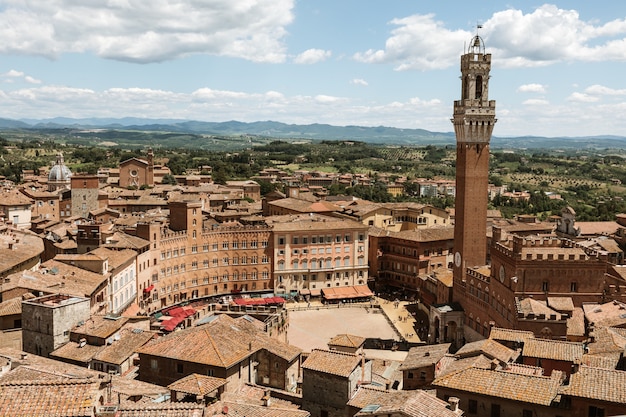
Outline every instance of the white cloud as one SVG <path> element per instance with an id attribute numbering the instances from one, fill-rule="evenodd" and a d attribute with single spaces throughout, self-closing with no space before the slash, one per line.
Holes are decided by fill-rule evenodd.
<path id="1" fill-rule="evenodd" d="M 12 69 L 2 75 L 5 79 L 6 82 L 13 82 L 17 80 L 22 80 L 29 84 L 41 84 L 41 80 L 36 79 L 33 77 L 27 75 L 23 72 Z"/>
<path id="2" fill-rule="evenodd" d="M 587 87 L 584 92 L 591 95 L 617 96 L 626 95 L 626 89 L 614 89 L 604 86 L 598 84 Z"/>
<path id="3" fill-rule="evenodd" d="M 356 85 L 367 86 L 369 85 L 368 82 L 363 79 L 355 78 L 350 81 L 350 84 Z"/>
<path id="4" fill-rule="evenodd" d="M 527 84 L 519 86 L 517 90 L 518 92 L 529 93 L 545 93 L 546 89 L 544 85 L 533 83 L 529 84 Z"/>
<path id="5" fill-rule="evenodd" d="M 331 51 L 324 50 L 320 49 L 308 49 L 294 58 L 293 62 L 297 64 L 313 64 L 324 61 L 329 58 L 330 58 L 332 54 Z"/>
<path id="6" fill-rule="evenodd" d="M 575 102 L 588 103 L 596 102 L 600 99 L 598 97 L 583 93 L 575 92 L 574 92 L 566 99 L 571 102 Z"/>
<path id="7" fill-rule="evenodd" d="M 250 0 L 242 1 L 220 0 L 179 0 L 175 2 L 168 0 L 134 1 L 113 0 L 108 2 L 77 2 L 73 0 L 15 0 L 6 2 L 0 13 L 0 53 L 7 53 L 42 56 L 53 58 L 67 52 L 92 52 L 102 57 L 123 61 L 146 63 L 165 61 L 192 54 L 209 54 L 241 58 L 257 62 L 284 62 L 286 56 L 284 40 L 287 33 L 285 28 L 293 21 L 294 0 Z"/>
<path id="8" fill-rule="evenodd" d="M 443 23 L 435 20 L 432 14 L 426 15 L 414 15 L 404 18 L 392 20 L 390 23 L 398 27 L 392 31 L 392 36 L 387 39 L 384 50 L 377 50 L 371 49 L 364 52 L 358 53 L 353 56 L 357 61 L 369 63 L 393 63 L 396 70 L 407 70 L 412 69 L 425 70 L 445 68 L 457 63 L 459 54 L 464 41 L 467 42 L 471 37 L 471 33 L 460 30 L 452 31 L 443 27 Z"/>
<path id="9" fill-rule="evenodd" d="M 513 8 L 494 13 L 491 18 L 484 22 L 480 35 L 484 39 L 487 52 L 499 56 L 497 65 L 507 68 L 546 66 L 557 62 L 582 61 L 623 61 L 626 54 L 626 19 L 618 19 L 599 25 L 581 20 L 577 11 L 573 10 L 561 9 L 554 5 L 546 4 L 528 13 Z M 426 15 L 414 15 L 399 19 L 394 19 L 390 23 L 396 26 L 387 40 L 384 49 L 372 49 L 354 54 L 354 59 L 367 63 L 389 63 L 394 65 L 396 70 L 428 70 L 445 68 L 458 64 L 457 59 L 463 48 L 475 35 L 469 31 L 448 29 L 430 13 Z"/>
<path id="10" fill-rule="evenodd" d="M 6 77 L 16 78 L 20 78 L 24 77 L 25 74 L 23 72 L 12 69 L 2 75 Z"/>
<path id="11" fill-rule="evenodd" d="M 544 106 L 549 105 L 549 101 L 544 99 L 527 99 L 529 100 L 525 100 L 522 104 L 528 106 Z"/>
<path id="12" fill-rule="evenodd" d="M 525 14 L 519 10 L 511 9 L 495 13 L 484 25 L 484 36 L 489 47 L 496 49 L 500 60 L 504 59 L 503 66 L 508 67 L 539 66 L 564 61 L 578 61 L 623 60 L 626 49 L 626 19 L 617 19 L 597 27 L 591 22 L 582 21 L 576 10 L 561 9 L 554 5 L 546 4 L 537 8 L 531 13 Z"/>
<path id="13" fill-rule="evenodd" d="M 316 96 L 315 97 L 315 101 L 319 103 L 325 104 L 341 102 L 343 102 L 346 100 L 339 97 L 330 96 L 326 95 L 318 95 Z"/>

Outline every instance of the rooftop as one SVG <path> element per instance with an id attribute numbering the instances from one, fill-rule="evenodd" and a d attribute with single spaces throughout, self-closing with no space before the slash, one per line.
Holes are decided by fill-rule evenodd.
<path id="1" fill-rule="evenodd" d="M 318 349 L 314 349 L 302 365 L 303 369 L 344 377 L 348 377 L 359 365 L 362 359 L 361 356 L 344 352 L 330 351 Z"/>
<path id="2" fill-rule="evenodd" d="M 571 375 L 569 385 L 565 386 L 561 391 L 563 394 L 571 396 L 621 404 L 626 404 L 626 371 L 610 370 L 584 366 L 581 366 L 577 372 Z"/>
<path id="3" fill-rule="evenodd" d="M 417 346 L 410 349 L 405 359 L 399 369 L 401 371 L 420 368 L 423 367 L 436 364 L 440 360 L 447 354 L 451 345 L 449 342 L 444 344 Z"/>
<path id="4" fill-rule="evenodd" d="M 521 354 L 525 357 L 548 359 L 561 361 L 574 362 L 581 359 L 584 352 L 584 347 L 583 343 L 541 339 L 528 339 L 525 343 Z"/>
<path id="5" fill-rule="evenodd" d="M 437 388 L 444 388 L 517 401 L 540 405 L 549 406 L 557 398 L 560 380 L 556 378 L 515 373 L 498 370 L 485 369 L 472 367 L 449 374 L 436 379 L 432 384 Z"/>

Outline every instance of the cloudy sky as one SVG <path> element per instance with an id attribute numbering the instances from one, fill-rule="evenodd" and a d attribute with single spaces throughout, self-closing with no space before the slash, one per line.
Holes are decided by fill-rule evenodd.
<path id="1" fill-rule="evenodd" d="M 481 23 L 479 33 L 492 57 L 490 99 L 497 100 L 495 136 L 542 135 L 547 136 L 626 135 L 626 1 L 600 0 L 557 1 L 543 4 L 519 0 L 441 1 L 287 0 L 0 0 L 0 117 L 15 119 L 65 117 L 136 117 L 248 122 L 266 120 L 300 124 L 325 123 L 336 125 L 388 126 L 450 132 L 453 101 L 460 98 L 459 57 Z"/>

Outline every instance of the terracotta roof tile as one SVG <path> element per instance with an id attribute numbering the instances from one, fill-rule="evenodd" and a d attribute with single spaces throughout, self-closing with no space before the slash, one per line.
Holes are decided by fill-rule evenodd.
<path id="1" fill-rule="evenodd" d="M 573 301 L 571 297 L 547 297 L 547 305 L 551 308 L 558 311 L 564 311 L 566 312 L 574 310 L 574 305 Z"/>
<path id="2" fill-rule="evenodd" d="M 589 323 L 590 323 L 597 327 L 599 326 L 608 327 L 620 327 L 626 325 L 626 304 L 616 300 L 602 304 L 585 304 L 582 306 L 584 311 L 585 316 Z"/>
<path id="3" fill-rule="evenodd" d="M 262 405 L 258 405 L 229 401 L 222 401 L 215 404 L 212 408 L 215 411 L 208 415 L 213 415 L 219 413 L 223 413 L 224 410 L 227 410 L 228 417 L 308 417 L 311 415 L 308 411 L 292 408 L 271 407 L 266 407 Z"/>
<path id="4" fill-rule="evenodd" d="M 557 395 L 560 383 L 559 379 L 541 376 L 520 374 L 503 371 L 477 368 L 469 368 L 435 379 L 433 386 L 500 398 L 541 405 L 549 406 Z"/>
<path id="5" fill-rule="evenodd" d="M 581 366 L 577 372 L 571 375 L 569 384 L 562 389 L 561 393 L 574 397 L 585 398 L 615 403 L 626 405 L 626 371 L 610 370 Z"/>
<path id="6" fill-rule="evenodd" d="M 567 336 L 579 336 L 581 337 L 585 335 L 585 321 L 583 309 L 577 306 L 572 312 L 572 316 L 567 319 Z"/>
<path id="7" fill-rule="evenodd" d="M 73 342 L 71 341 L 51 352 L 50 355 L 52 358 L 64 361 L 69 360 L 75 362 L 79 362 L 84 364 L 88 364 L 99 351 L 103 350 L 106 346 L 95 346 L 86 344 L 81 347 L 79 343 Z"/>
<path id="8" fill-rule="evenodd" d="M 402 391 L 390 391 L 375 389 L 367 387 L 360 387 L 348 404 L 353 407 L 362 408 L 355 416 L 388 415 L 403 415 L 409 417 L 457 417 L 458 414 L 450 410 L 448 403 L 425 391 L 420 390 Z"/>
<path id="9" fill-rule="evenodd" d="M 169 385 L 168 388 L 173 391 L 182 392 L 188 394 L 204 396 L 213 392 L 227 383 L 225 379 L 202 375 L 194 373 L 176 381 Z"/>
<path id="10" fill-rule="evenodd" d="M 156 332 L 144 331 L 140 331 L 137 329 L 133 329 L 128 333 L 122 332 L 120 339 L 115 341 L 101 350 L 97 352 L 93 359 L 95 360 L 112 364 L 120 365 L 132 356 L 135 352 L 138 349 L 144 345 L 156 335 Z"/>
<path id="11" fill-rule="evenodd" d="M 264 349 L 288 361 L 293 360 L 299 356 L 302 351 L 298 348 L 271 338 L 263 332 L 258 331 L 254 323 L 249 323 L 245 320 L 238 321 L 226 315 L 219 315 L 216 319 L 209 323 L 175 332 L 149 343 L 136 351 L 141 354 L 146 354 L 228 368 L 259 350 Z"/>
<path id="12" fill-rule="evenodd" d="M 530 331 L 526 331 L 509 329 L 504 328 L 492 327 L 491 329 L 489 338 L 497 341 L 518 342 L 522 343 L 528 339 L 534 338 L 534 334 Z"/>
<path id="13" fill-rule="evenodd" d="M 442 358 L 440 362 L 440 366 L 438 370 L 436 369 L 435 377 L 438 378 L 442 376 L 473 367 L 475 368 L 490 369 L 492 365 L 492 359 L 491 359 L 484 355 L 480 354 L 481 355 L 460 359 L 452 355 L 447 355 Z"/>
<path id="14" fill-rule="evenodd" d="M 42 417 L 91 416 L 98 397 L 98 384 L 91 381 L 80 380 L 82 381 L 64 381 L 46 382 L 42 381 L 0 384 L 0 416 L 17 416 Z"/>
<path id="15" fill-rule="evenodd" d="M 420 368 L 425 366 L 437 364 L 448 352 L 451 345 L 449 342 L 445 344 L 428 345 L 412 347 L 409 351 L 405 359 L 399 369 L 401 371 Z"/>
<path id="16" fill-rule="evenodd" d="M 359 336 L 348 334 L 339 334 L 331 339 L 328 343 L 329 346 L 337 346 L 353 348 L 358 348 L 362 346 L 365 342 L 366 338 Z"/>
<path id="17" fill-rule="evenodd" d="M 128 322 L 129 318 L 117 318 L 101 315 L 91 315 L 89 319 L 84 322 L 79 326 L 72 329 L 73 334 L 97 337 L 100 338 L 105 339 L 111 336 L 117 332 Z"/>
<path id="18" fill-rule="evenodd" d="M 338 376 L 347 377 L 355 370 L 361 361 L 361 357 L 357 355 L 348 353 L 334 351 L 330 351 L 318 349 L 314 349 L 302 365 L 303 370 L 309 370 Z"/>
<path id="19" fill-rule="evenodd" d="M 22 311 L 22 298 L 18 297 L 4 301 L 0 304 L 0 316 L 21 315 Z"/>
<path id="20" fill-rule="evenodd" d="M 288 231 L 321 231 L 326 232 L 330 230 L 344 230 L 348 229 L 359 230 L 367 230 L 367 227 L 361 223 L 353 220 L 337 218 L 315 214 L 311 215 L 307 214 L 300 214 L 296 215 L 291 215 L 271 216 L 265 218 L 266 223 L 272 227 L 275 232 Z"/>
<path id="21" fill-rule="evenodd" d="M 581 359 L 584 352 L 584 345 L 581 343 L 541 339 L 528 339 L 525 343 L 521 354 L 525 357 L 548 359 L 571 362 L 574 362 Z"/>
<path id="22" fill-rule="evenodd" d="M 118 412 L 114 415 L 117 417 L 203 417 L 205 409 L 202 405 L 190 403 L 163 403 L 161 404 L 152 404 L 148 405 L 142 404 L 125 404 L 119 407 Z"/>
<path id="23" fill-rule="evenodd" d="M 492 339 L 485 339 L 465 344 L 463 347 L 456 352 L 456 356 L 463 357 L 476 356 L 479 354 L 483 354 L 490 358 L 499 360 L 500 362 L 507 363 L 514 360 L 519 356 L 518 352 L 514 351 Z"/>

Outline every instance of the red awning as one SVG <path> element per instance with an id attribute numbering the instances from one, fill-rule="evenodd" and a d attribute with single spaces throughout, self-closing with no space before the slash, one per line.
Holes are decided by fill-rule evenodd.
<path id="1" fill-rule="evenodd" d="M 170 332 L 174 330 L 177 326 L 185 320 L 185 317 L 179 316 L 173 316 L 172 318 L 163 322 L 162 326 L 163 330 L 170 331 Z"/>
<path id="2" fill-rule="evenodd" d="M 143 290 L 146 293 L 148 293 L 154 289 L 154 285 L 153 284 L 147 287 Z"/>

